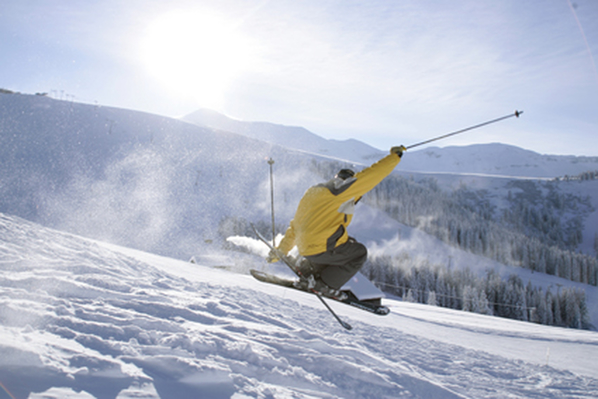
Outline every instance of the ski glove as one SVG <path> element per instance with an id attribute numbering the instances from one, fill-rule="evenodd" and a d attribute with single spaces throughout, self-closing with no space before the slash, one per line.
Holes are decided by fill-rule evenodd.
<path id="1" fill-rule="evenodd" d="M 277 254 L 274 250 L 270 250 L 270 251 L 266 259 L 267 262 L 270 263 L 275 263 L 279 261 L 280 260 Z"/>
<path id="2" fill-rule="evenodd" d="M 401 146 L 395 146 L 390 149 L 390 153 L 394 153 L 398 155 L 401 158 L 403 154 L 406 150 L 406 147 L 403 145 L 399 145 Z"/>

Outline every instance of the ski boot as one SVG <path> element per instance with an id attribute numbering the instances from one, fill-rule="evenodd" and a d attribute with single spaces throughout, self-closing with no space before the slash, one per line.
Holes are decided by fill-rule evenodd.
<path id="1" fill-rule="evenodd" d="M 306 258 L 302 256 L 293 259 L 294 271 L 301 278 L 294 285 L 298 288 L 308 291 L 320 293 L 321 295 L 342 301 L 348 298 L 347 294 L 338 290 L 333 289 L 320 280 L 319 272 L 320 270 L 316 267 Z"/>
<path id="2" fill-rule="evenodd" d="M 314 275 L 310 275 L 307 281 L 308 283 L 307 288 L 308 290 L 336 300 L 343 301 L 349 298 L 346 293 L 331 287 L 326 284 L 321 280 L 314 277 Z"/>

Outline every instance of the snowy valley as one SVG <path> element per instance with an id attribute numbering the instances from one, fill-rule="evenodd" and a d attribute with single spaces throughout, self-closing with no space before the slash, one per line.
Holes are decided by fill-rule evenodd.
<path id="1" fill-rule="evenodd" d="M 203 109 L 180 120 L 132 111 L 53 100 L 43 96 L 0 94 L 0 299 L 2 303 L 0 318 L 0 398 L 140 398 L 200 397 L 221 398 L 370 398 L 598 397 L 598 334 L 598 266 L 598 181 L 582 174 L 598 170 L 598 158 L 550 156 L 499 144 L 425 149 L 406 154 L 395 173 L 360 205 L 350 232 L 369 247 L 371 261 L 363 272 L 387 292 L 391 315 L 376 316 L 336 303 L 334 309 L 355 326 L 352 332 L 343 332 L 314 296 L 256 282 L 246 272 L 251 268 L 267 267 L 262 257 L 265 250 L 253 238 L 247 223 L 256 223 L 268 232 L 270 219 L 270 185 L 267 159 L 273 159 L 277 232 L 283 232 L 305 188 L 329 178 L 341 165 L 361 169 L 386 153 L 359 142 L 325 140 L 302 128 L 236 121 Z M 515 278 L 552 298 L 570 293 L 584 295 L 583 309 L 571 309 L 585 313 L 584 330 L 542 325 L 531 295 L 515 306 L 525 310 L 525 322 L 405 301 L 409 289 L 427 303 L 432 289 L 406 273 L 439 269 L 472 274 L 470 284 L 454 290 L 462 309 L 466 292 L 480 296 L 481 280 L 491 271 L 501 282 Z M 435 288 L 438 305 L 444 294 Z"/>

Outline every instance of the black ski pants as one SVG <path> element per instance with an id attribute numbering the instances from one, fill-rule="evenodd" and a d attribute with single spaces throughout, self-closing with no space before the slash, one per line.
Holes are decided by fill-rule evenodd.
<path id="1" fill-rule="evenodd" d="M 319 271 L 320 278 L 325 284 L 334 289 L 339 289 L 359 271 L 367 259 L 367 250 L 365 246 L 354 239 L 350 237 L 347 242 L 330 251 L 306 257 L 313 266 L 315 270 Z"/>

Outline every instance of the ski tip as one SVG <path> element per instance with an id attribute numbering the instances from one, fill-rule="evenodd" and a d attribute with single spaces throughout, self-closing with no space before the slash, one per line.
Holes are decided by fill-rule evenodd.
<path id="1" fill-rule="evenodd" d="M 343 321 L 341 324 L 346 330 L 350 331 L 354 328 L 351 325 Z"/>

